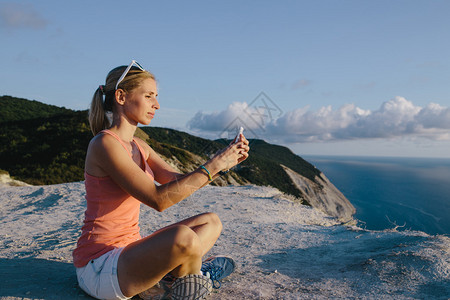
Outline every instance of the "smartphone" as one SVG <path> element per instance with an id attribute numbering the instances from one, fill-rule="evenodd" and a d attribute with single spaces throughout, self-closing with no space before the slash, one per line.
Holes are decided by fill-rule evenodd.
<path id="1" fill-rule="evenodd" d="M 235 143 L 237 143 L 241 141 L 241 139 L 240 135 L 243 133 L 244 129 L 242 126 L 239 128 L 239 131 L 235 138 Z"/>

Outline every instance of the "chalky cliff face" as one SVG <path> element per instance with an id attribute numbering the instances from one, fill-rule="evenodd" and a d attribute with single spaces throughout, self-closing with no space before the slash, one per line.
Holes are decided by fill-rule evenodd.
<path id="1" fill-rule="evenodd" d="M 284 166 L 283 167 L 301 193 L 303 198 L 313 207 L 331 216 L 335 217 L 341 222 L 346 223 L 353 220 L 352 216 L 356 213 L 356 209 L 350 202 L 329 180 L 322 172 L 320 176 L 316 176 L 314 181 L 311 180 Z"/>
<path id="2" fill-rule="evenodd" d="M 10 177 L 9 173 L 5 171 L 1 171 L 0 169 L 0 187 L 3 186 L 28 186 L 30 185 L 26 183 L 21 181 L 16 180 Z"/>
<path id="3" fill-rule="evenodd" d="M 372 231 L 350 226 L 338 226 L 339 222 L 316 209 L 292 201 L 276 188 L 247 185 L 220 187 L 206 186 L 191 196 L 161 213 L 141 204 L 140 220 L 141 236 L 147 236 L 160 228 L 197 214 L 211 211 L 219 215 L 224 226 L 222 234 L 208 255 L 231 255 L 237 264 L 237 271 L 223 280 L 221 288 L 210 295 L 210 300 L 262 299 L 281 299 L 285 300 L 308 299 L 447 299 L 450 294 L 449 278 L 450 262 L 450 239 L 445 236 L 430 236 L 421 232 L 388 230 L 384 231 Z M 0 187 L 0 300 L 33 299 L 61 299 L 70 300 L 87 299 L 83 291 L 78 287 L 72 256 L 83 222 L 86 205 L 84 184 L 79 182 L 54 185 L 15 187 Z"/>

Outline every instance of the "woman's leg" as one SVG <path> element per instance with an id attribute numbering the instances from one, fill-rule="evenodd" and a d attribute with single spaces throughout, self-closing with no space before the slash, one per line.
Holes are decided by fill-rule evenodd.
<path id="1" fill-rule="evenodd" d="M 214 245 L 220 235 L 222 228 L 222 224 L 218 216 L 214 213 L 205 213 L 195 216 L 194 216 L 169 226 L 185 225 L 192 229 L 195 233 L 196 232 L 200 240 L 202 247 L 202 256 L 206 254 Z"/>
<path id="2" fill-rule="evenodd" d="M 181 277 L 190 274 L 199 274 L 202 261 L 202 257 L 214 244 L 220 234 L 222 225 L 217 215 L 210 213 L 205 213 L 182 221 L 159 230 L 151 235 L 127 246 L 120 255 L 118 263 L 118 277 L 121 290 L 125 296 L 133 296 L 153 286 L 169 272 L 174 276 Z"/>

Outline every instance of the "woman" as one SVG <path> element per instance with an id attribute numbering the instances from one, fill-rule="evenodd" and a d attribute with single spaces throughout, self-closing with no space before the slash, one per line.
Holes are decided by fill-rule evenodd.
<path id="1" fill-rule="evenodd" d="M 150 123 L 159 107 L 155 77 L 133 60 L 129 66 L 118 67 L 109 72 L 105 85 L 101 85 L 94 94 L 89 115 L 90 126 L 94 136 L 89 145 L 85 165 L 85 180 L 87 207 L 81 236 L 73 253 L 74 262 L 80 287 L 89 294 L 100 299 L 126 299 L 143 292 L 160 282 L 166 291 L 166 296 L 175 299 L 203 299 L 211 290 L 211 279 L 216 280 L 229 274 L 234 268 L 233 260 L 223 257 L 217 257 L 202 263 L 202 258 L 211 248 L 219 237 L 222 227 L 221 221 L 216 214 L 206 212 L 161 229 L 147 237 L 141 238 L 138 224 L 140 202 L 160 212 L 181 201 L 225 171 L 240 163 L 248 157 L 248 142 L 243 135 L 239 136 L 240 141 L 229 145 L 204 164 L 189 174 L 180 174 L 162 160 L 150 146 L 134 136 L 138 123 L 146 125 Z M 106 116 L 107 112 L 112 112 L 112 121 Z M 156 185 L 154 180 L 161 184 Z"/>

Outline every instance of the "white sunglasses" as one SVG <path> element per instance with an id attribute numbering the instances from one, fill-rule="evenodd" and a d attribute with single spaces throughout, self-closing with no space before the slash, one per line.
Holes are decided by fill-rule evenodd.
<path id="1" fill-rule="evenodd" d="M 125 70 L 117 82 L 115 87 L 116 91 L 118 89 L 118 85 L 121 83 L 128 73 L 134 64 L 136 66 L 143 71 L 146 71 L 141 65 L 134 60 L 131 61 L 131 62 Z"/>

